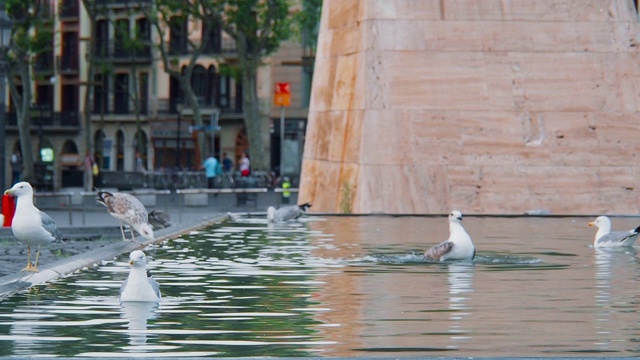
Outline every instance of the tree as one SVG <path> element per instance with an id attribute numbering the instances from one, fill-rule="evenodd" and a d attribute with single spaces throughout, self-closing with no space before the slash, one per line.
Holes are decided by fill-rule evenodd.
<path id="1" fill-rule="evenodd" d="M 23 179 L 30 182 L 34 182 L 35 178 L 33 149 L 30 137 L 30 128 L 31 124 L 30 111 L 32 100 L 31 84 L 33 79 L 32 64 L 38 55 L 52 50 L 50 42 L 52 35 L 52 24 L 47 22 L 47 16 L 42 16 L 44 11 L 41 7 L 41 0 L 5 0 L 7 13 L 13 24 L 10 48 L 8 56 L 9 72 L 8 82 L 17 116 L 17 121 L 23 164 Z M 18 84 L 22 85 L 20 90 Z"/>
<path id="2" fill-rule="evenodd" d="M 198 30 L 205 26 L 211 26 L 217 22 L 216 11 L 220 11 L 215 1 L 209 0 L 193 0 L 189 1 L 177 0 L 156 0 L 155 7 L 147 6 L 145 14 L 158 35 L 158 41 L 154 44 L 159 51 L 165 72 L 178 81 L 180 87 L 184 95 L 183 104 L 191 108 L 195 125 L 200 126 L 204 125 L 199 102 L 191 84 L 191 78 L 199 57 L 203 54 L 208 47 L 211 39 L 212 31 L 203 31 L 201 36 L 193 37 L 189 36 L 189 32 Z M 203 132 L 198 132 L 199 153 L 204 157 L 207 153 L 205 137 Z M 184 51 L 174 51 L 169 35 L 174 38 L 178 38 L 184 41 Z M 187 54 L 188 61 L 184 68 L 180 68 L 179 55 Z M 170 34 L 174 31 L 178 34 Z"/>
<path id="3" fill-rule="evenodd" d="M 218 10 L 215 14 L 219 21 L 223 26 L 223 30 L 236 41 L 238 49 L 238 66 L 243 92 L 243 99 L 244 119 L 250 146 L 249 152 L 251 157 L 252 165 L 255 169 L 268 169 L 268 154 L 263 139 L 262 125 L 266 122 L 267 114 L 261 113 L 260 103 L 257 94 L 257 75 L 259 67 L 263 65 L 265 59 L 279 48 L 281 42 L 288 39 L 292 33 L 292 19 L 289 15 L 289 0 L 216 0 Z"/>

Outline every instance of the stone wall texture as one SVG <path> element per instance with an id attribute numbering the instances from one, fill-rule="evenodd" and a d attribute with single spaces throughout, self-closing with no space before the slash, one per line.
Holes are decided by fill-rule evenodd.
<path id="1" fill-rule="evenodd" d="M 300 201 L 312 201 L 314 212 L 427 214 L 446 213 L 455 208 L 467 214 L 519 214 L 542 210 L 555 214 L 640 214 L 640 112 L 639 16 L 632 0 L 324 0 L 302 173 Z"/>

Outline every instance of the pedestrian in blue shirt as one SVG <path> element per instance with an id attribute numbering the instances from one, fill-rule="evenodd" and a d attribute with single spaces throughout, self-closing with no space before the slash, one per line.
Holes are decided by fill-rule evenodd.
<path id="1" fill-rule="evenodd" d="M 218 160 L 210 153 L 204 162 L 203 166 L 207 178 L 208 188 L 214 188 L 215 178 L 221 174 L 221 167 Z"/>

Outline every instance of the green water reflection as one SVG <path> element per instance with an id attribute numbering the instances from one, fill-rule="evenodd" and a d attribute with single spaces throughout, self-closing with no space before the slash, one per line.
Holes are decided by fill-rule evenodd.
<path id="1" fill-rule="evenodd" d="M 202 230 L 147 251 L 150 261 L 149 267 L 160 283 L 163 299 L 159 307 L 129 309 L 120 306 L 116 298 L 121 281 L 126 277 L 128 269 L 124 256 L 117 261 L 61 279 L 45 286 L 38 286 L 4 300 L 0 305 L 0 356 L 18 355 L 87 356 L 140 353 L 167 355 L 173 354 L 246 357 L 267 356 L 295 357 L 312 355 L 314 347 L 327 344 L 318 334 L 316 327 L 322 324 L 313 317 L 315 303 L 312 298 L 318 269 L 305 264 L 310 257 L 307 230 L 303 227 L 281 233 L 277 231 L 265 231 L 264 225 L 229 224 Z"/>

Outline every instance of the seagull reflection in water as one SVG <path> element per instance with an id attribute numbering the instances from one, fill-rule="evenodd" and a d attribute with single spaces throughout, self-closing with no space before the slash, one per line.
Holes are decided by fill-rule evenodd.
<path id="1" fill-rule="evenodd" d="M 463 322 L 466 317 L 472 314 L 469 302 L 471 293 L 474 291 L 474 273 L 475 267 L 473 262 L 469 261 L 455 261 L 448 264 L 449 305 L 451 325 L 449 327 L 449 332 L 452 340 L 461 340 L 470 339 L 469 330 L 464 329 Z"/>
<path id="2" fill-rule="evenodd" d="M 127 327 L 130 340 L 129 343 L 132 346 L 144 346 L 147 342 L 147 326 L 148 320 L 156 319 L 158 316 L 158 303 L 152 302 L 121 302 L 121 317 L 129 320 Z"/>

